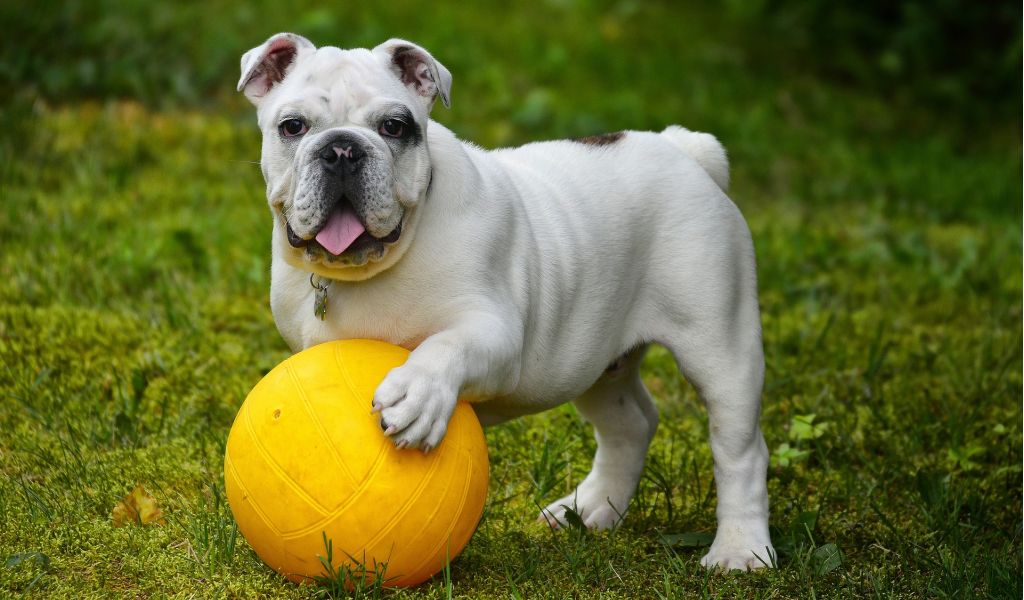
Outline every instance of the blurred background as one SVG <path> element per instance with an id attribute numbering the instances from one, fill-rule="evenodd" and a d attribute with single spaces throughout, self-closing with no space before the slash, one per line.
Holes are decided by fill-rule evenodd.
<path id="1" fill-rule="evenodd" d="M 0 80 L 0 108 L 5 124 L 0 140 L 5 200 L 0 230 L 5 242 L 30 241 L 57 221 L 58 232 L 45 246 L 13 243 L 1 272 L 9 276 L 8 298 L 38 302 L 70 300 L 102 305 L 185 292 L 195 270 L 253 296 L 263 293 L 268 243 L 258 174 L 259 144 L 253 109 L 236 90 L 240 55 L 278 31 L 296 31 L 319 45 L 371 47 L 390 37 L 404 37 L 427 47 L 454 74 L 453 107 L 437 107 L 432 115 L 467 140 L 489 147 L 628 129 L 661 129 L 672 122 L 717 135 L 731 155 L 734 198 L 752 222 L 760 246 L 763 287 L 779 282 L 789 301 L 844 298 L 835 285 L 859 269 L 902 289 L 896 295 L 929 296 L 936 286 L 949 290 L 971 279 L 1006 281 L 1007 257 L 986 245 L 1020 241 L 970 228 L 1019 223 L 1021 212 L 1021 9 L 1016 3 L 952 0 L 846 3 L 780 0 L 665 2 L 570 0 L 438 3 L 235 2 L 224 0 L 172 3 L 111 0 L 36 0 L 30 3 L 0 2 Z M 878 268 L 888 260 L 935 279 L 909 282 Z M 840 232 L 851 251 L 832 252 L 824 232 L 842 221 L 855 226 Z M 123 227 L 123 215 L 151 212 L 134 230 Z M 47 256 L 68 269 L 30 268 Z M 928 234 L 926 224 L 966 226 Z M 820 277 L 807 285 L 795 282 L 795 273 Z M 846 267 L 832 277 L 820 267 Z"/>
<path id="2" fill-rule="evenodd" d="M 643 372 L 664 416 L 624 535 L 587 538 L 530 529 L 528 516 L 587 472 L 593 441 L 569 407 L 491 429 L 492 499 L 484 524 L 452 572 L 463 593 L 480 598 L 499 589 L 580 597 L 616 590 L 625 598 L 654 581 L 687 594 L 729 597 L 780 596 L 1021 597 L 1021 3 L 948 0 L 834 2 L 826 0 L 413 2 L 52 0 L 0 1 L 0 462 L 0 559 L 0 595 L 34 589 L 46 596 L 141 595 L 216 588 L 234 596 L 313 595 L 275 580 L 231 536 L 233 521 L 219 499 L 224 439 L 239 404 L 254 382 L 288 354 L 268 311 L 269 227 L 254 110 L 236 89 L 241 55 L 277 31 L 297 31 L 318 45 L 365 47 L 399 36 L 427 47 L 453 74 L 452 108 L 435 107 L 433 116 L 463 138 L 487 147 L 677 124 L 716 135 L 731 155 L 733 198 L 750 223 L 757 251 L 767 367 L 763 425 L 771 456 L 772 533 L 784 568 L 760 578 L 710 579 L 694 566 L 714 524 L 705 412 L 664 351 L 653 349 Z M 139 534 L 109 527 L 110 508 L 139 481 L 167 508 L 169 525 Z M 682 533 L 681 546 L 665 554 L 661 532 Z M 566 573 L 569 550 L 583 569 Z"/>
<path id="3" fill-rule="evenodd" d="M 424 4 L 402 0 L 379 3 L 257 2 L 210 1 L 175 3 L 91 0 L 41 1 L 0 5 L 0 21 L 9 33 L 0 40 L 0 85 L 7 118 L 5 160 L 38 107 L 127 100 L 151 109 L 188 108 L 206 113 L 248 114 L 234 87 L 240 54 L 279 30 L 297 31 L 320 45 L 370 47 L 389 37 L 405 37 L 427 47 L 455 74 L 454 109 L 434 114 L 462 136 L 489 147 L 623 129 L 659 129 L 670 122 L 716 133 L 733 155 L 736 168 L 775 195 L 799 194 L 801 201 L 866 201 L 886 194 L 885 204 L 906 202 L 877 178 L 893 179 L 931 198 L 927 209 L 948 216 L 986 212 L 990 207 L 960 200 L 970 184 L 950 190 L 899 158 L 909 143 L 927 141 L 913 152 L 935 153 L 927 168 L 993 146 L 1018 146 L 1021 102 L 1021 18 L 1016 3 L 957 0 L 846 3 L 777 0 L 669 2 L 558 0 L 531 2 Z M 872 150 L 856 158 L 877 176 L 838 181 L 832 168 L 811 169 L 815 177 L 792 177 L 792 161 L 825 168 L 831 153 L 858 152 L 872 145 Z"/>
<path id="4" fill-rule="evenodd" d="M 817 0 L 763 0 L 685 3 L 624 1 L 550 0 L 541 2 L 471 3 L 427 7 L 405 0 L 370 5 L 363 3 L 188 2 L 177 5 L 143 2 L 41 0 L 27 4 L 4 3 L 0 17 L 10 35 L 4 36 L 0 81 L 10 93 L 36 95 L 52 100 L 131 98 L 155 106 L 204 104 L 231 91 L 229 75 L 241 52 L 280 29 L 300 32 L 320 45 L 371 46 L 392 35 L 410 38 L 442 54 L 470 99 L 487 91 L 488 104 L 515 114 L 515 124 L 582 129 L 601 127 L 619 112 L 647 113 L 648 103 L 661 107 L 666 98 L 650 101 L 651 89 L 662 90 L 683 105 L 715 67 L 726 81 L 742 68 L 752 80 L 824 77 L 833 82 L 915 106 L 920 104 L 969 118 L 1018 116 L 1020 105 L 1020 9 L 1013 3 L 958 0 L 840 3 Z M 582 115 L 566 124 L 555 107 L 580 84 L 595 89 L 594 81 L 604 83 L 601 101 L 572 97 Z"/>

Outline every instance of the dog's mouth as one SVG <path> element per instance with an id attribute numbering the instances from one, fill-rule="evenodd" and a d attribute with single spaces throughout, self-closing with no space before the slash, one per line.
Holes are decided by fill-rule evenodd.
<path id="1" fill-rule="evenodd" d="M 379 238 L 372 235 L 366 228 L 347 199 L 342 198 L 332 210 L 327 220 L 313 238 L 308 240 L 298 236 L 286 221 L 286 231 L 289 244 L 295 248 L 305 248 L 308 255 L 325 254 L 329 262 L 336 262 L 337 257 L 349 257 L 364 256 L 368 254 L 383 254 L 384 244 L 394 243 L 400 238 L 402 230 L 402 221 L 388 234 Z"/>

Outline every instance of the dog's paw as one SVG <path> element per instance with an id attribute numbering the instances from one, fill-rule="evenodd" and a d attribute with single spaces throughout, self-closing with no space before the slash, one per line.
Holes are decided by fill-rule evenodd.
<path id="1" fill-rule="evenodd" d="M 457 400 L 457 392 L 449 385 L 414 365 L 408 364 L 391 370 L 374 394 L 373 410 L 380 413 L 380 426 L 399 448 L 421 448 L 429 450 L 437 446 L 442 440 Z"/>
<path id="2" fill-rule="evenodd" d="M 750 571 L 774 566 L 776 557 L 775 552 L 770 541 L 766 535 L 746 535 L 737 527 L 721 526 L 707 554 L 701 558 L 700 562 L 705 568 L 728 572 L 732 570 Z"/>
<path id="3" fill-rule="evenodd" d="M 588 529 L 611 529 L 617 526 L 624 518 L 632 493 L 623 491 L 621 486 L 617 486 L 612 482 L 595 481 L 588 477 L 574 492 L 550 504 L 542 510 L 538 520 L 546 523 L 553 528 L 559 528 L 569 523 L 571 518 L 566 514 L 569 509 L 577 515 Z"/>

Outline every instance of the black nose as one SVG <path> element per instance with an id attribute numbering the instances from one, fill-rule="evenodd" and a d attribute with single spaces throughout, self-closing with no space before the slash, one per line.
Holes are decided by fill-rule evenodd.
<path id="1" fill-rule="evenodd" d="M 318 153 L 321 164 L 327 172 L 338 174 L 350 171 L 366 156 L 366 152 L 356 143 L 345 141 L 333 141 L 324 146 Z"/>

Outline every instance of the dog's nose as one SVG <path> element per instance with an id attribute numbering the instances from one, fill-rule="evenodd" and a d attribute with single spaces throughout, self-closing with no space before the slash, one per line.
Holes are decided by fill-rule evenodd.
<path id="1" fill-rule="evenodd" d="M 349 169 L 361 161 L 366 155 L 365 151 L 360 148 L 358 144 L 341 142 L 332 142 L 323 147 L 318 154 L 322 165 L 328 172 L 335 173 L 339 173 L 345 169 Z"/>

